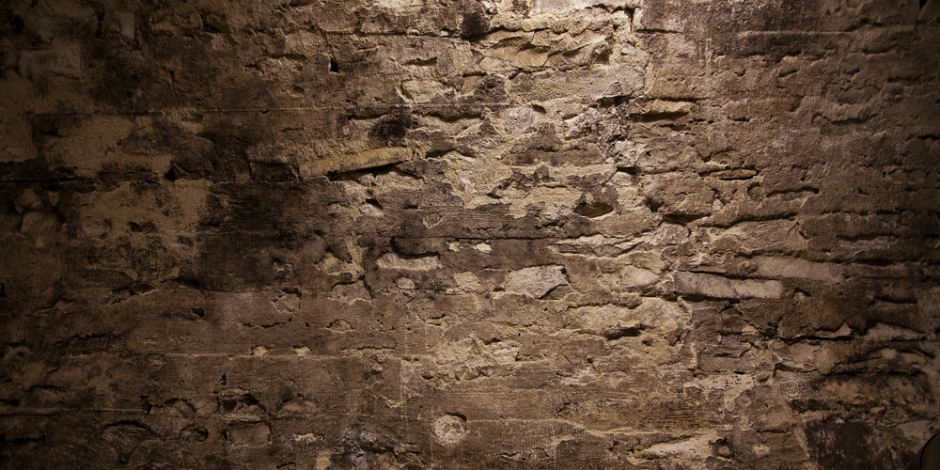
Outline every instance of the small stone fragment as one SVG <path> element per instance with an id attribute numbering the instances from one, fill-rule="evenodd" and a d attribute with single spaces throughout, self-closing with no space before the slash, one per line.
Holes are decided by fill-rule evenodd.
<path id="1" fill-rule="evenodd" d="M 443 444 L 453 444 L 461 440 L 466 433 L 466 420 L 463 416 L 451 414 L 445 414 L 437 419 L 433 424 L 433 432 L 436 439 Z"/>
<path id="2" fill-rule="evenodd" d="M 565 275 L 563 266 L 536 266 L 511 272 L 508 276 L 504 289 L 506 293 L 523 295 L 534 298 L 541 298 L 553 289 L 559 286 L 567 285 L 568 281 Z"/>

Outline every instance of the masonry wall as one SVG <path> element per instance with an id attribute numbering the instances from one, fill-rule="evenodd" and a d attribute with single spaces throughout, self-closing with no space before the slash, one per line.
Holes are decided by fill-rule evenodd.
<path id="1" fill-rule="evenodd" d="M 458 0 L 9 0 L 0 7 L 0 468 L 476 469 L 481 468 L 793 469 L 901 468 L 940 424 L 940 0 Z"/>

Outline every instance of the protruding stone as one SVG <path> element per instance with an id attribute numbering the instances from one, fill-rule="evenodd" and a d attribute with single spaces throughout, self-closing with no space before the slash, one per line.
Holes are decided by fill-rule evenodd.
<path id="1" fill-rule="evenodd" d="M 445 414 L 437 419 L 433 424 L 433 432 L 436 439 L 443 444 L 453 444 L 460 441 L 466 433 L 466 420 L 463 416 L 451 414 Z"/>
<path id="2" fill-rule="evenodd" d="M 582 255 L 591 255 L 605 257 L 615 257 L 636 246 L 640 243 L 640 240 L 636 240 L 625 238 L 606 237 L 599 234 L 593 236 L 562 240 L 555 243 L 552 248 L 557 250 L 561 253 Z"/>
<path id="3" fill-rule="evenodd" d="M 713 298 L 742 299 L 751 298 L 763 298 L 767 299 L 780 298 L 784 293 L 783 285 L 780 281 L 772 280 L 767 281 L 732 279 L 716 275 L 686 272 L 677 272 L 674 276 L 676 293 L 683 295 L 694 295 Z"/>
<path id="4" fill-rule="evenodd" d="M 645 269 L 637 268 L 633 266 L 627 266 L 621 270 L 621 281 L 625 287 L 639 287 L 648 286 L 656 283 L 660 280 L 660 276 L 651 271 Z"/>
<path id="5" fill-rule="evenodd" d="M 380 268 L 387 269 L 418 271 L 426 271 L 441 268 L 440 258 L 436 255 L 409 257 L 404 257 L 396 253 L 387 253 L 377 260 L 377 264 Z"/>
<path id="6" fill-rule="evenodd" d="M 563 266 L 536 266 L 515 271 L 509 274 L 504 289 L 506 293 L 523 295 L 535 298 L 541 298 L 555 288 L 560 286 L 567 285 L 568 281 L 565 275 Z"/>
<path id="7" fill-rule="evenodd" d="M 796 258 L 759 256 L 750 260 L 758 267 L 755 276 L 769 278 L 797 278 L 814 280 L 833 283 L 838 283 L 844 280 L 839 266 L 833 264 L 812 262 Z"/>

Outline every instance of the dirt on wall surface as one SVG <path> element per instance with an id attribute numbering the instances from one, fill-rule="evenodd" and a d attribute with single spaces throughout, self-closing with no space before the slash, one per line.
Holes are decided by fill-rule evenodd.
<path id="1" fill-rule="evenodd" d="M 902 468 L 940 423 L 940 0 L 351 0 L 9 0 L 0 11 L 0 468 L 437 469 L 789 469 Z"/>

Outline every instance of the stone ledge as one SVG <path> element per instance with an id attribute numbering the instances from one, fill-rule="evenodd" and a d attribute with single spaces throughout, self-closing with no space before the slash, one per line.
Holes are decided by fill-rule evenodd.
<path id="1" fill-rule="evenodd" d="M 757 267 L 756 275 L 761 277 L 774 278 L 796 278 L 820 281 L 832 283 L 841 283 L 844 279 L 840 267 L 834 264 L 813 262 L 797 258 L 762 256 L 757 256 L 753 260 Z"/>
<path id="2" fill-rule="evenodd" d="M 735 299 L 756 298 L 774 299 L 782 297 L 784 290 L 783 285 L 780 281 L 772 280 L 744 280 L 732 279 L 716 275 L 687 272 L 678 272 L 674 274 L 675 292 L 680 295 L 698 295 L 706 297 Z"/>

